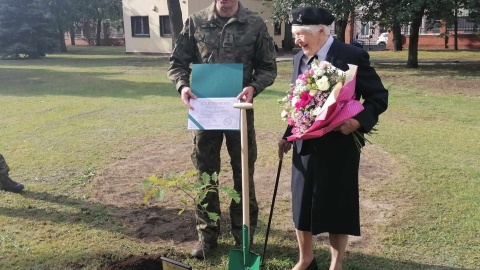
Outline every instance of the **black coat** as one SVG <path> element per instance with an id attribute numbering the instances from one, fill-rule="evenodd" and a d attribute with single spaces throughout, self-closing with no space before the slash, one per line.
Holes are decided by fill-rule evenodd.
<path id="1" fill-rule="evenodd" d="M 358 180 L 358 174 L 360 155 L 352 134 L 344 135 L 336 131 L 332 131 L 319 138 L 304 140 L 294 141 L 293 146 L 292 169 L 292 206 L 294 223 L 297 229 L 303 231 L 309 231 L 315 234 L 326 232 L 341 234 L 360 235 Z M 388 94 L 375 70 L 370 65 L 368 53 L 362 49 L 354 46 L 342 43 L 335 39 L 328 52 L 325 60 L 341 70 L 348 70 L 348 64 L 353 64 L 358 66 L 355 91 L 357 100 L 363 99 L 364 110 L 354 117 L 361 124 L 360 133 L 365 133 L 371 131 L 378 121 L 378 116 L 387 109 L 388 99 Z M 292 78 L 292 84 L 298 78 L 303 50 L 294 56 L 294 68 Z M 292 134 L 290 125 L 282 138 L 285 138 Z"/>

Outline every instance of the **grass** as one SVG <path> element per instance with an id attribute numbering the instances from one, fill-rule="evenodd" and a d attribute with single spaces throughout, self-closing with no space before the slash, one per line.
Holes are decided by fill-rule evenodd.
<path id="1" fill-rule="evenodd" d="M 140 142 L 169 138 L 180 144 L 188 140 L 184 119 L 185 112 L 172 83 L 164 76 L 169 65 L 167 56 L 145 56 L 125 55 L 122 48 L 70 47 L 70 53 L 49 55 L 45 60 L 0 61 L 0 105 L 2 116 L 0 124 L 0 151 L 10 164 L 12 177 L 26 184 L 28 192 L 21 196 L 0 191 L 0 269 L 96 269 L 105 264 L 133 254 L 154 254 L 160 252 L 193 265 L 197 269 L 225 269 L 229 257 L 222 253 L 203 264 L 190 259 L 185 252 L 141 241 L 123 233 L 124 224 L 113 218 L 110 207 L 90 201 L 90 182 L 96 171 L 117 160 L 125 158 Z M 376 231 L 380 239 L 375 248 L 349 254 L 345 269 L 476 269 L 480 263 L 480 196 L 480 165 L 478 160 L 480 127 L 479 92 L 474 89 L 459 95 L 455 85 L 478 85 L 480 78 L 477 71 L 480 64 L 421 65 L 419 69 L 407 70 L 401 64 L 375 63 L 376 68 L 390 92 L 390 107 L 381 117 L 378 134 L 370 139 L 397 160 L 402 175 L 375 194 L 402 209 Z M 275 145 L 284 128 L 276 103 L 289 83 L 291 62 L 279 63 L 279 76 L 274 85 L 263 92 L 256 100 L 256 130 L 266 137 L 259 146 L 258 164 L 275 164 Z M 270 235 L 271 249 L 266 269 L 289 269 L 295 261 L 297 254 L 296 244 L 285 237 L 293 232 L 273 230 Z M 480 53 L 475 51 L 420 51 L 419 59 L 480 60 Z M 406 52 L 370 52 L 372 59 L 406 59 Z M 323 268 L 327 268 L 328 248 L 318 244 L 317 255 Z M 230 249 L 225 241 L 221 241 L 222 249 Z M 290 211 L 286 206 L 275 211 Z"/>

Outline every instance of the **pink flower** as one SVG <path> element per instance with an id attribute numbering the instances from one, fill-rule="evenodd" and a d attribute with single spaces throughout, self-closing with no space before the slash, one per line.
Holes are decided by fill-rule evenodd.
<path id="1" fill-rule="evenodd" d="M 295 104 L 296 108 L 300 108 L 299 107 L 303 108 L 307 106 L 311 100 L 312 98 L 309 93 L 310 92 L 303 92 L 300 96 L 300 100 Z"/>

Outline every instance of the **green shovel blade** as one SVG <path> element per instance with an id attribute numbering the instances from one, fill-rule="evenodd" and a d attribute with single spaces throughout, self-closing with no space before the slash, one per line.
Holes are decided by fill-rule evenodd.
<path id="1" fill-rule="evenodd" d="M 243 250 L 235 250 L 235 249 L 229 251 L 229 259 L 228 270 L 259 270 L 260 268 L 260 264 L 261 260 L 260 255 L 257 254 L 252 252 L 248 252 L 244 253 Z"/>
<path id="2" fill-rule="evenodd" d="M 249 230 L 247 226 L 243 224 L 242 233 L 243 242 L 242 246 L 242 250 L 233 249 L 229 251 L 229 259 L 228 270 L 260 270 L 261 258 L 258 254 L 251 252 L 250 251 L 249 234 Z"/>

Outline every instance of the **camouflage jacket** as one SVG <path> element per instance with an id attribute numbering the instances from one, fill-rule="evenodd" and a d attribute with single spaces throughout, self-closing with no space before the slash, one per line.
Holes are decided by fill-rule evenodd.
<path id="1" fill-rule="evenodd" d="M 215 11 L 215 2 L 207 8 L 193 14 L 186 20 L 184 27 L 178 38 L 170 59 L 171 66 L 167 73 L 169 78 L 175 83 L 178 92 L 182 86 L 190 86 L 190 75 L 191 71 L 190 64 L 207 63 L 243 63 L 243 86 L 253 86 L 257 94 L 273 83 L 276 77 L 276 55 L 272 38 L 268 33 L 265 22 L 260 16 L 245 8 L 239 2 L 239 10 L 224 26 Z"/>

